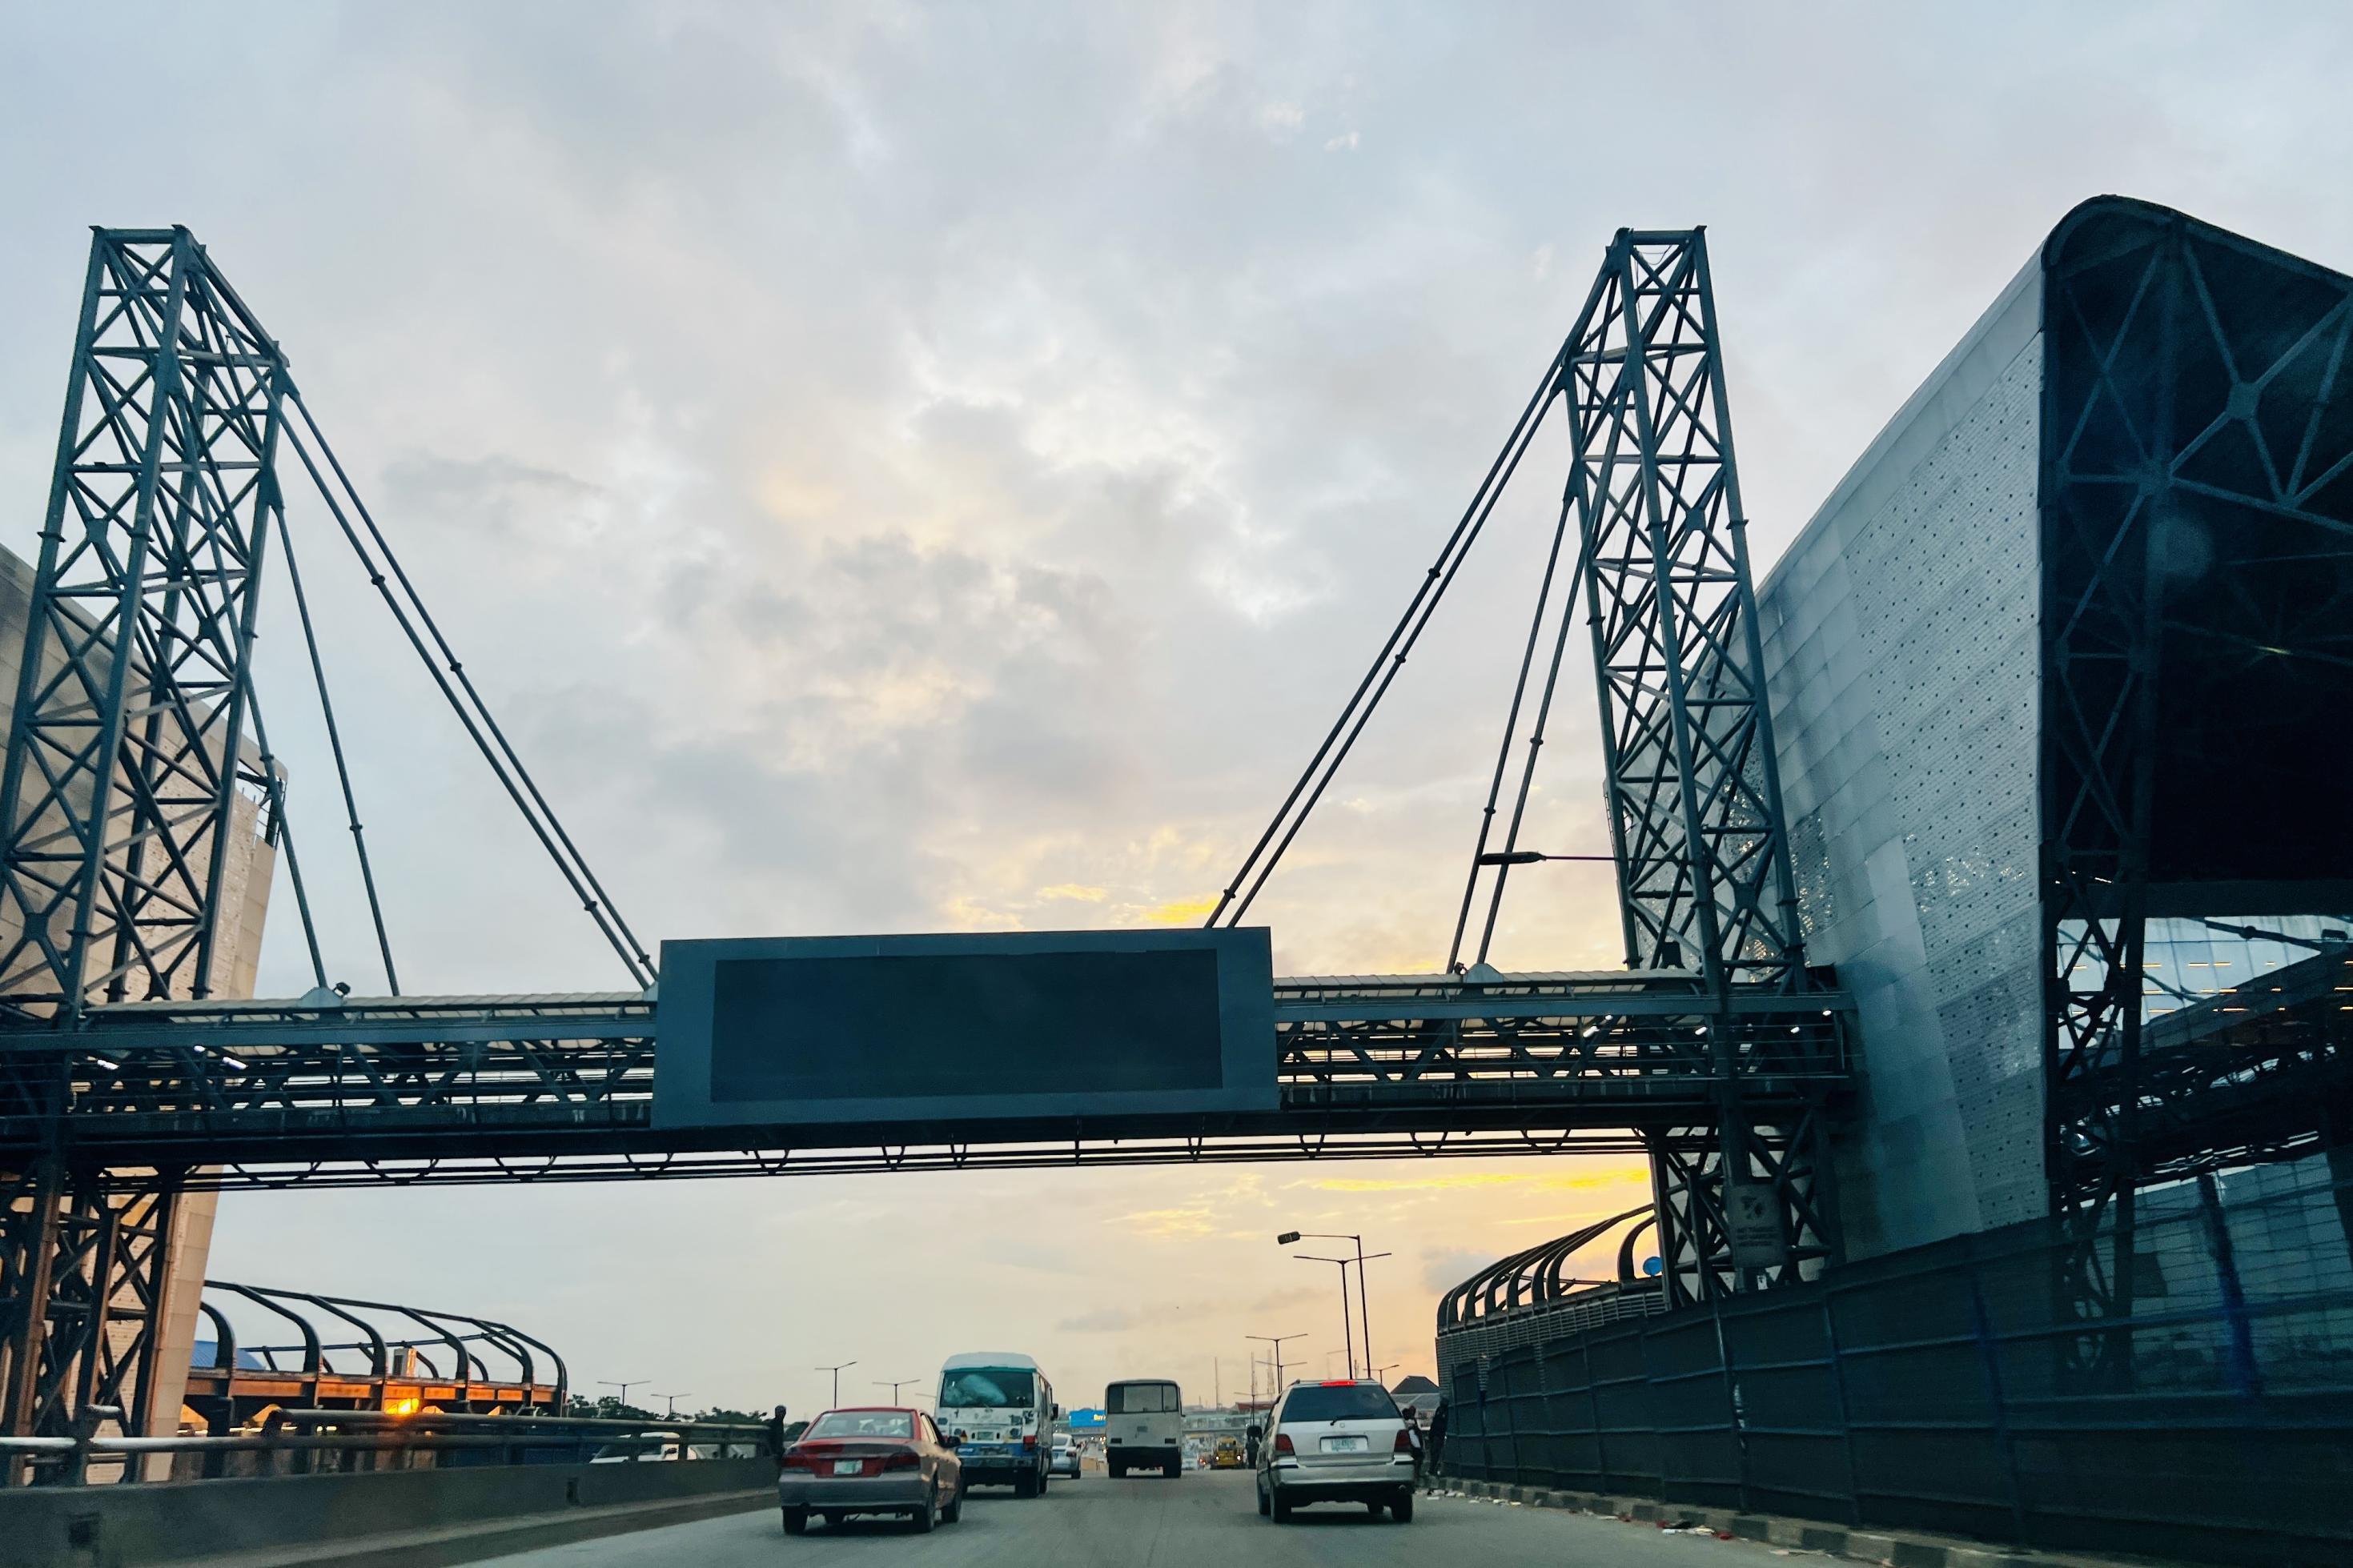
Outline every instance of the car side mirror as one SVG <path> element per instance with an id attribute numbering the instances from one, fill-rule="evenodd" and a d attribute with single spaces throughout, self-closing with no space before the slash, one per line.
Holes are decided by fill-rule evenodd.
<path id="1" fill-rule="evenodd" d="M 959 1435 L 950 1433 L 942 1435 L 941 1441 L 944 1447 L 952 1449 L 959 1447 L 962 1440 Z"/>
<path id="2" fill-rule="evenodd" d="M 1063 1411 L 1061 1406 L 1057 1403 L 1050 1406 L 1050 1418 L 1058 1420 L 1062 1417 Z"/>

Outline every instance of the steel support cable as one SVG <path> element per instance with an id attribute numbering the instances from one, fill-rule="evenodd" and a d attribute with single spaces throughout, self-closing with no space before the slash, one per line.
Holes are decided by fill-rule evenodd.
<path id="1" fill-rule="evenodd" d="M 1479 829 L 1447 963 L 1449 973 L 1456 970 L 1471 909 L 1474 900 L 1481 859 L 1485 855 L 1534 657 L 1540 637 L 1571 510 L 1570 499 L 1566 493 L 1549 549 L 1530 626 Z M 1581 547 L 1564 600 L 1563 637 L 1585 564 L 1587 552 Z M 1544 717 L 1540 710 L 1534 746 L 1540 746 Z M 1500 900 L 1502 880 L 1509 868 L 1498 868 L 1497 897 Z M 1552 671 L 1556 678 L 1560 653 L 1556 647 Z M 1487 930 L 1492 937 L 1494 914 L 1491 909 Z M 1511 837 L 1515 842 L 1518 817 L 1515 814 Z M 1547 682 L 1546 702 L 1548 709 L 1552 684 Z M 1480 960 L 1486 957 L 1486 943 L 1482 941 Z M 1524 780 L 1520 805 L 1525 805 L 1525 784 Z"/>
<path id="2" fill-rule="evenodd" d="M 248 670 L 248 710 L 253 720 L 262 776 L 270 798 L 277 830 L 284 845 L 289 871 L 316 985 L 323 989 L 328 984 L 307 890 L 301 876 L 290 821 L 286 813 L 282 782 L 269 741 L 259 705 L 250 690 L 250 674 Z"/>
<path id="3" fill-rule="evenodd" d="M 1582 542 L 1561 607 L 1559 627 L 1529 741 L 1513 813 L 1507 829 L 1504 848 L 1506 856 L 1515 850 L 1556 690 L 1574 613 L 1576 596 L 1590 563 L 1590 546 Z M 1487 962 L 1511 867 L 1509 863 L 1497 867 L 1476 962 Z M 1571 505 L 1565 496 L 1563 507 L 1564 525 Z"/>
<path id="4" fill-rule="evenodd" d="M 468 676 L 331 447 L 298 391 L 290 391 L 290 398 L 396 580 L 407 595 L 416 612 L 521 784 L 594 895 L 593 903 L 584 892 L 584 907 L 610 935 L 616 927 L 627 948 L 621 954 L 639 984 L 651 984 L 653 960 L 638 942 L 549 805 Z"/>
<path id="5" fill-rule="evenodd" d="M 434 638 L 448 659 L 449 669 L 473 697 L 481 717 L 479 722 L 435 661 L 408 616 L 298 434 L 290 427 L 284 433 L 370 576 L 371 580 L 454 712 L 582 905 L 639 986 L 651 984 L 650 962 L 624 925 L 616 930 L 618 916 L 603 898 L 601 888 L 549 811 L 543 821 L 544 803 L 516 761 L 512 773 L 523 775 L 521 787 L 500 755 L 513 756 L 501 734 L 496 750 L 481 731 L 486 723 L 496 732 L 496 727 L 437 628 Z M 368 518 L 364 507 L 326 445 L 306 406 L 297 395 L 292 399 L 363 519 Z M 431 621 L 387 548 L 385 557 L 427 626 Z M 381 542 L 381 532 L 368 521 L 369 532 Z M 541 810 L 533 810 L 533 800 L 540 801 Z"/>
<path id="6" fill-rule="evenodd" d="M 400 990 L 355 798 L 312 620 L 291 541 L 291 528 L 281 525 L 279 535 L 295 601 L 339 784 L 346 808 L 347 822 L 390 994 L 398 997 Z"/>
<path id="7" fill-rule="evenodd" d="M 1565 341 L 1466 509 L 1357 687 L 1266 829 L 1225 889 L 1205 925 L 1216 927 L 1247 879 L 1250 885 L 1226 924 L 1238 924 L 1342 764 L 1451 584 L 1541 425 L 1543 413 L 1558 388 L 1569 346 Z"/>

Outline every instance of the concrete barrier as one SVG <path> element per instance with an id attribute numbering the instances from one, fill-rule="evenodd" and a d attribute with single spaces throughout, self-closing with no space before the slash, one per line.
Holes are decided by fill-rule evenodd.
<path id="1" fill-rule="evenodd" d="M 463 1527 L 533 1519 L 561 1521 L 598 1511 L 624 1530 L 630 1507 L 712 1500 L 774 1486 L 775 1462 L 765 1458 L 448 1468 L 82 1488 L 33 1488 L 0 1491 L 0 1568 L 124 1568 L 224 1556 L 300 1559 L 299 1548 L 343 1543 L 360 1548 L 373 1539 L 426 1531 L 463 1534 Z M 441 1552 L 440 1561 L 467 1560 Z"/>

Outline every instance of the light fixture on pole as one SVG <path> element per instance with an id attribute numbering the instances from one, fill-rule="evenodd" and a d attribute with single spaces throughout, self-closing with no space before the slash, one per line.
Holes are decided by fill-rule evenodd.
<path id="1" fill-rule="evenodd" d="M 1388 1253 L 1365 1254 L 1363 1239 L 1359 1235 L 1342 1233 L 1301 1233 L 1293 1231 L 1282 1233 L 1276 1238 L 1278 1245 L 1289 1246 L 1303 1239 L 1345 1239 L 1351 1241 L 1355 1249 L 1355 1260 L 1358 1269 L 1358 1319 L 1362 1325 L 1365 1364 L 1368 1367 L 1374 1363 L 1369 1329 L 1369 1312 L 1363 1265 L 1369 1260 L 1392 1256 Z"/>
<path id="2" fill-rule="evenodd" d="M 874 1380 L 874 1386 L 885 1386 L 891 1389 L 892 1402 L 894 1406 L 900 1403 L 899 1389 L 904 1386 L 923 1381 L 921 1377 L 897 1380 Z"/>
<path id="3" fill-rule="evenodd" d="M 598 1380 L 600 1385 L 616 1387 L 619 1390 L 618 1402 L 624 1407 L 628 1407 L 628 1391 L 630 1387 L 640 1385 L 648 1379 L 638 1379 L 617 1382 L 610 1380 Z"/>
<path id="4" fill-rule="evenodd" d="M 1614 863 L 1616 857 L 1609 855 L 1569 855 L 1551 854 L 1531 851 L 1498 851 L 1480 854 L 1476 858 L 1476 865 L 1482 867 L 1504 867 L 1556 861 Z"/>
<path id="5" fill-rule="evenodd" d="M 829 1373 L 832 1378 L 832 1394 L 829 1408 L 839 1408 L 839 1372 L 860 1363 L 855 1360 L 840 1363 L 817 1366 L 813 1370 Z"/>
<path id="6" fill-rule="evenodd" d="M 1273 1350 L 1273 1386 L 1269 1394 L 1270 1404 L 1281 1399 L 1283 1387 L 1282 1373 L 1282 1345 L 1285 1342 L 1309 1336 L 1303 1332 L 1276 1336 L 1248 1335 L 1247 1339 L 1272 1344 Z"/>
<path id="7" fill-rule="evenodd" d="M 668 1402 L 666 1419 L 672 1419 L 676 1418 L 675 1400 L 681 1395 L 678 1394 L 656 1393 L 649 1396 L 664 1398 Z"/>

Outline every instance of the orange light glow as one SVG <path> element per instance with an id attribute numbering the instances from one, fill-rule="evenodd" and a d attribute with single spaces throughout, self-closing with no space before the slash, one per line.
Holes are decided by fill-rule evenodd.
<path id="1" fill-rule="evenodd" d="M 417 1414 L 420 1407 L 420 1397 L 415 1393 L 387 1394 L 383 1406 L 384 1413 L 397 1416 L 406 1416 Z"/>

